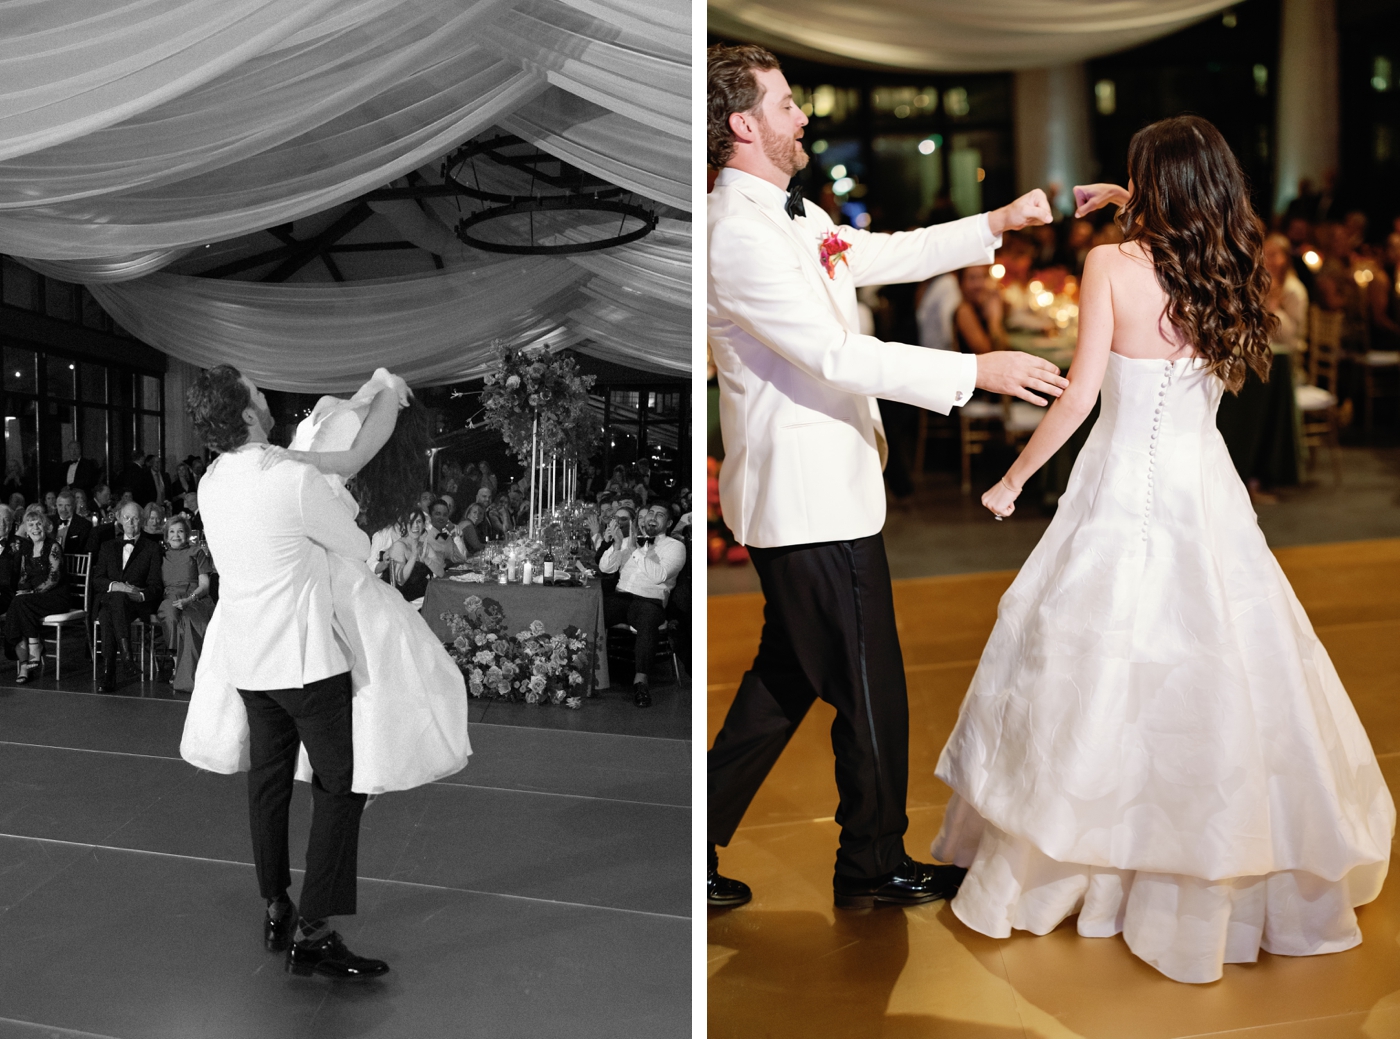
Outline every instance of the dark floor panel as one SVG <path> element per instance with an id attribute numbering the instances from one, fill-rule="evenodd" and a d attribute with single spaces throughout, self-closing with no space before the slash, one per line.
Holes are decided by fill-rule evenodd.
<path id="1" fill-rule="evenodd" d="M 690 812 L 687 808 L 439 784 L 377 798 L 365 812 L 360 844 L 360 875 L 660 913 L 688 914 Z M 199 772 L 182 761 L 8 745 L 0 756 L 0 833 L 238 862 L 250 861 L 245 778 Z M 293 863 L 301 864 L 310 805 L 310 787 L 299 783 L 292 802 Z"/>
<path id="2" fill-rule="evenodd" d="M 690 745 L 683 740 L 639 738 L 584 731 L 574 733 L 537 727 L 477 722 L 468 726 L 474 752 L 468 767 L 446 782 L 683 805 L 690 804 Z M 67 693 L 42 690 L 0 688 L 0 748 L 9 743 L 108 751 L 178 759 L 186 705 L 175 701 Z M 537 713 L 556 709 L 528 707 L 521 709 Z"/>
<path id="3" fill-rule="evenodd" d="M 0 837 L 0 914 L 12 907 L 77 861 L 85 851 L 81 846 L 49 843 Z"/>
<path id="4" fill-rule="evenodd" d="M 250 868 L 122 852 L 91 851 L 0 918 L 0 1017 L 125 1039 L 321 1039 L 474 1035 L 548 1037 L 682 1036 L 690 1034 L 689 921 L 361 881 L 361 914 L 347 923 L 350 947 L 389 959 L 394 971 L 378 983 L 346 987 L 285 975 L 280 957 L 262 952 L 258 932 L 260 906 Z"/>
<path id="5" fill-rule="evenodd" d="M 95 1033 L 59 1028 L 55 1026 L 10 1020 L 0 1018 L 0 1039 L 115 1039 L 115 1037 L 102 1036 Z"/>

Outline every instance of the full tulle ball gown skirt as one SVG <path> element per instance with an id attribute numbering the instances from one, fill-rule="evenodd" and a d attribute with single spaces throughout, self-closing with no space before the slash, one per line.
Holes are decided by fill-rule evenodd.
<path id="1" fill-rule="evenodd" d="M 1197 360 L 1130 359 L 1111 353 L 1102 390 L 1101 414 L 1078 458 L 1053 522 L 1000 602 L 997 620 L 936 771 L 954 792 L 932 854 L 970 869 L 951 909 L 966 925 L 992 937 L 1008 937 L 1013 927 L 1044 935 L 1076 912 L 1081 936 L 1122 935 L 1135 954 L 1178 982 L 1208 982 L 1221 978 L 1225 962 L 1254 962 L 1259 951 L 1296 956 L 1342 951 L 1362 941 L 1354 908 L 1377 897 L 1387 870 L 1396 812 L 1368 738 L 1326 652 L 1267 544 L 1214 421 L 1224 385 Z"/>
<path id="2" fill-rule="evenodd" d="M 376 577 L 365 561 L 327 554 L 335 621 L 354 657 L 351 672 L 354 791 L 369 794 L 410 789 L 454 774 L 466 766 L 471 750 L 467 732 L 467 694 L 462 674 L 416 609 L 393 587 Z M 181 743 L 181 757 L 203 769 L 227 774 L 249 768 L 247 712 L 236 689 L 227 680 L 226 654 L 257 652 L 257 647 L 240 644 L 236 633 L 225 632 L 217 606 L 207 631 Z M 325 397 L 300 425 L 291 445 L 295 450 L 345 451 L 353 442 L 375 388 L 371 385 L 348 401 Z M 359 508 L 337 477 L 327 477 L 352 516 Z M 297 778 L 309 782 L 312 772 L 303 746 L 299 756 Z"/>

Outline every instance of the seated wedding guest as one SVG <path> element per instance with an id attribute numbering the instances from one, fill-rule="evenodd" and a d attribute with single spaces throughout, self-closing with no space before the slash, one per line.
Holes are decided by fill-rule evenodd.
<path id="1" fill-rule="evenodd" d="M 101 482 L 93 486 L 91 501 L 91 517 L 95 523 L 105 523 L 113 518 L 112 493 L 109 485 Z"/>
<path id="2" fill-rule="evenodd" d="M 397 523 L 391 523 L 370 535 L 370 550 L 366 561 L 376 575 L 388 580 L 390 562 L 388 553 L 393 544 L 401 536 Z"/>
<path id="3" fill-rule="evenodd" d="M 528 485 L 525 481 L 517 481 L 509 487 L 506 496 L 509 512 L 514 526 L 518 527 L 527 523 L 529 514 Z"/>
<path id="4" fill-rule="evenodd" d="M 188 462 L 180 462 L 177 467 L 175 477 L 167 491 L 172 506 L 177 512 L 184 511 L 184 495 L 196 489 L 198 482 Z"/>
<path id="5" fill-rule="evenodd" d="M 438 496 L 438 499 L 446 504 L 448 508 L 448 517 L 450 521 L 455 523 L 457 519 L 457 510 L 455 497 L 449 493 L 443 493 Z"/>
<path id="6" fill-rule="evenodd" d="M 1389 235 L 1386 240 L 1383 261 L 1372 280 L 1367 286 L 1368 308 L 1372 323 L 1372 349 L 1391 351 L 1400 350 L 1400 231 Z"/>
<path id="7" fill-rule="evenodd" d="M 92 523 L 77 513 L 76 502 L 76 491 L 66 489 L 58 494 L 56 498 L 57 526 L 56 537 L 65 555 L 87 552 L 89 542 L 93 529 Z"/>
<path id="8" fill-rule="evenodd" d="M 102 691 L 115 692 L 119 659 L 128 670 L 135 666 L 129 643 L 131 622 L 139 618 L 150 620 L 161 601 L 164 589 L 161 546 L 141 536 L 142 508 L 134 502 L 127 502 L 118 511 L 119 536 L 104 542 L 92 565 L 90 581 L 91 612 L 101 625 L 103 670 Z"/>
<path id="9" fill-rule="evenodd" d="M 81 488 L 74 487 L 72 491 L 74 498 L 74 506 L 76 514 L 86 519 L 91 523 L 92 519 L 88 498 L 86 492 Z"/>
<path id="10" fill-rule="evenodd" d="M 8 499 L 8 505 L 16 515 L 23 515 L 26 507 L 26 499 L 22 493 L 16 492 L 10 495 Z"/>
<path id="11" fill-rule="evenodd" d="M 937 276 L 921 285 L 916 308 L 916 320 L 919 331 L 919 344 L 926 348 L 944 350 L 957 350 L 953 327 L 954 314 L 962 299 L 956 274 L 951 272 Z"/>
<path id="12" fill-rule="evenodd" d="M 158 502 L 153 501 L 143 508 L 141 536 L 163 550 L 165 543 L 164 531 L 166 518 L 165 507 Z"/>
<path id="13" fill-rule="evenodd" d="M 43 497 L 44 509 L 51 522 L 55 522 L 57 515 L 57 491 L 47 491 Z"/>
<path id="14" fill-rule="evenodd" d="M 621 509 L 606 533 L 610 544 L 599 561 L 600 572 L 618 574 L 616 589 L 604 595 L 604 619 L 608 626 L 625 622 L 637 632 L 634 653 L 633 701 L 637 707 L 650 707 L 652 702 L 648 685 L 648 673 L 654 664 L 658 630 L 665 621 L 665 610 L 672 590 L 687 558 L 685 545 L 663 533 L 667 518 L 667 509 L 656 505 L 642 513 L 640 532 L 635 524 L 621 524 Z"/>
<path id="15" fill-rule="evenodd" d="M 503 536 L 516 529 L 518 524 L 508 495 L 503 495 L 490 502 L 486 509 L 486 517 L 494 536 Z"/>
<path id="16" fill-rule="evenodd" d="M 53 537 L 48 518 L 40 504 L 28 506 L 24 512 L 19 545 L 18 574 L 13 598 L 5 615 L 5 652 L 7 657 L 20 661 L 15 682 L 24 684 L 43 672 L 43 618 L 52 613 L 65 612 L 71 608 L 62 548 Z"/>
<path id="17" fill-rule="evenodd" d="M 428 527 L 427 516 L 415 507 L 399 524 L 400 535 L 389 550 L 391 582 L 409 602 L 423 598 L 428 580 L 444 575 L 441 560 L 430 548 L 426 534 Z"/>
<path id="18" fill-rule="evenodd" d="M 166 648 L 175 655 L 176 662 L 171 681 L 175 691 L 193 692 L 195 673 L 205 634 L 214 606 L 210 595 L 213 566 L 206 548 L 191 546 L 189 522 L 184 516 L 174 516 L 165 523 L 165 549 L 161 567 L 164 594 L 157 611 L 164 635 Z"/>
<path id="19" fill-rule="evenodd" d="M 430 528 L 426 533 L 427 548 L 438 557 L 442 566 L 434 568 L 435 576 L 441 576 L 446 567 L 464 562 L 468 556 L 462 536 L 450 519 L 450 508 L 444 500 L 438 499 L 432 503 L 429 513 Z"/>
<path id="20" fill-rule="evenodd" d="M 474 463 L 469 463 L 461 469 L 457 478 L 457 493 L 461 499 L 469 503 L 474 500 L 477 491 L 481 485 L 481 478 L 478 466 Z"/>
<path id="21" fill-rule="evenodd" d="M 496 475 L 487 461 L 483 458 L 478 464 L 480 482 L 478 486 L 488 488 L 494 498 L 499 492 L 499 483 Z"/>
<path id="22" fill-rule="evenodd" d="M 198 491 L 192 490 L 184 493 L 182 514 L 189 520 L 192 532 L 203 532 L 203 522 L 199 512 Z"/>
<path id="23" fill-rule="evenodd" d="M 20 543 L 14 532 L 14 514 L 7 505 L 0 504 L 0 615 L 7 611 L 16 589 L 20 570 Z"/>
<path id="24" fill-rule="evenodd" d="M 976 265 L 957 271 L 959 286 L 963 298 L 954 315 L 954 332 L 961 352 L 981 354 L 1005 348 L 1006 342 L 1001 299 L 987 265 Z"/>
<path id="25" fill-rule="evenodd" d="M 191 456 L 191 467 L 197 480 L 202 480 L 207 467 L 205 460 L 201 457 Z"/>
<path id="26" fill-rule="evenodd" d="M 426 516 L 435 498 L 431 491 L 424 491 L 419 497 L 417 503 L 417 508 Z"/>
<path id="27" fill-rule="evenodd" d="M 469 554 L 474 554 L 483 550 L 485 546 L 486 533 L 489 529 L 484 510 L 480 505 L 474 502 L 469 506 L 459 527 L 459 531 Z"/>

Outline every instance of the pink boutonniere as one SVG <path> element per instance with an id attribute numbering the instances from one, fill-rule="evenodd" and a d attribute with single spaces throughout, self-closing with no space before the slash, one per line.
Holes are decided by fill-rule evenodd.
<path id="1" fill-rule="evenodd" d="M 820 259 L 829 277 L 834 280 L 837 261 L 848 264 L 845 252 L 850 248 L 850 244 L 841 238 L 836 231 L 827 231 L 820 240 L 819 249 Z"/>

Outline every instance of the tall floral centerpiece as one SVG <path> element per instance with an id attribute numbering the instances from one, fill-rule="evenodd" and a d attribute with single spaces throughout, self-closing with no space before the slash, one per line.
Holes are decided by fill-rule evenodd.
<path id="1" fill-rule="evenodd" d="M 530 537 L 536 538 L 542 514 L 553 511 L 556 503 L 571 501 L 577 495 L 578 461 L 588 457 L 599 438 L 599 430 L 589 408 L 588 394 L 595 377 L 581 374 L 573 356 L 548 353 L 543 346 L 521 347 L 499 347 L 496 370 L 486 375 L 482 399 L 487 425 L 497 430 L 530 474 Z"/>

